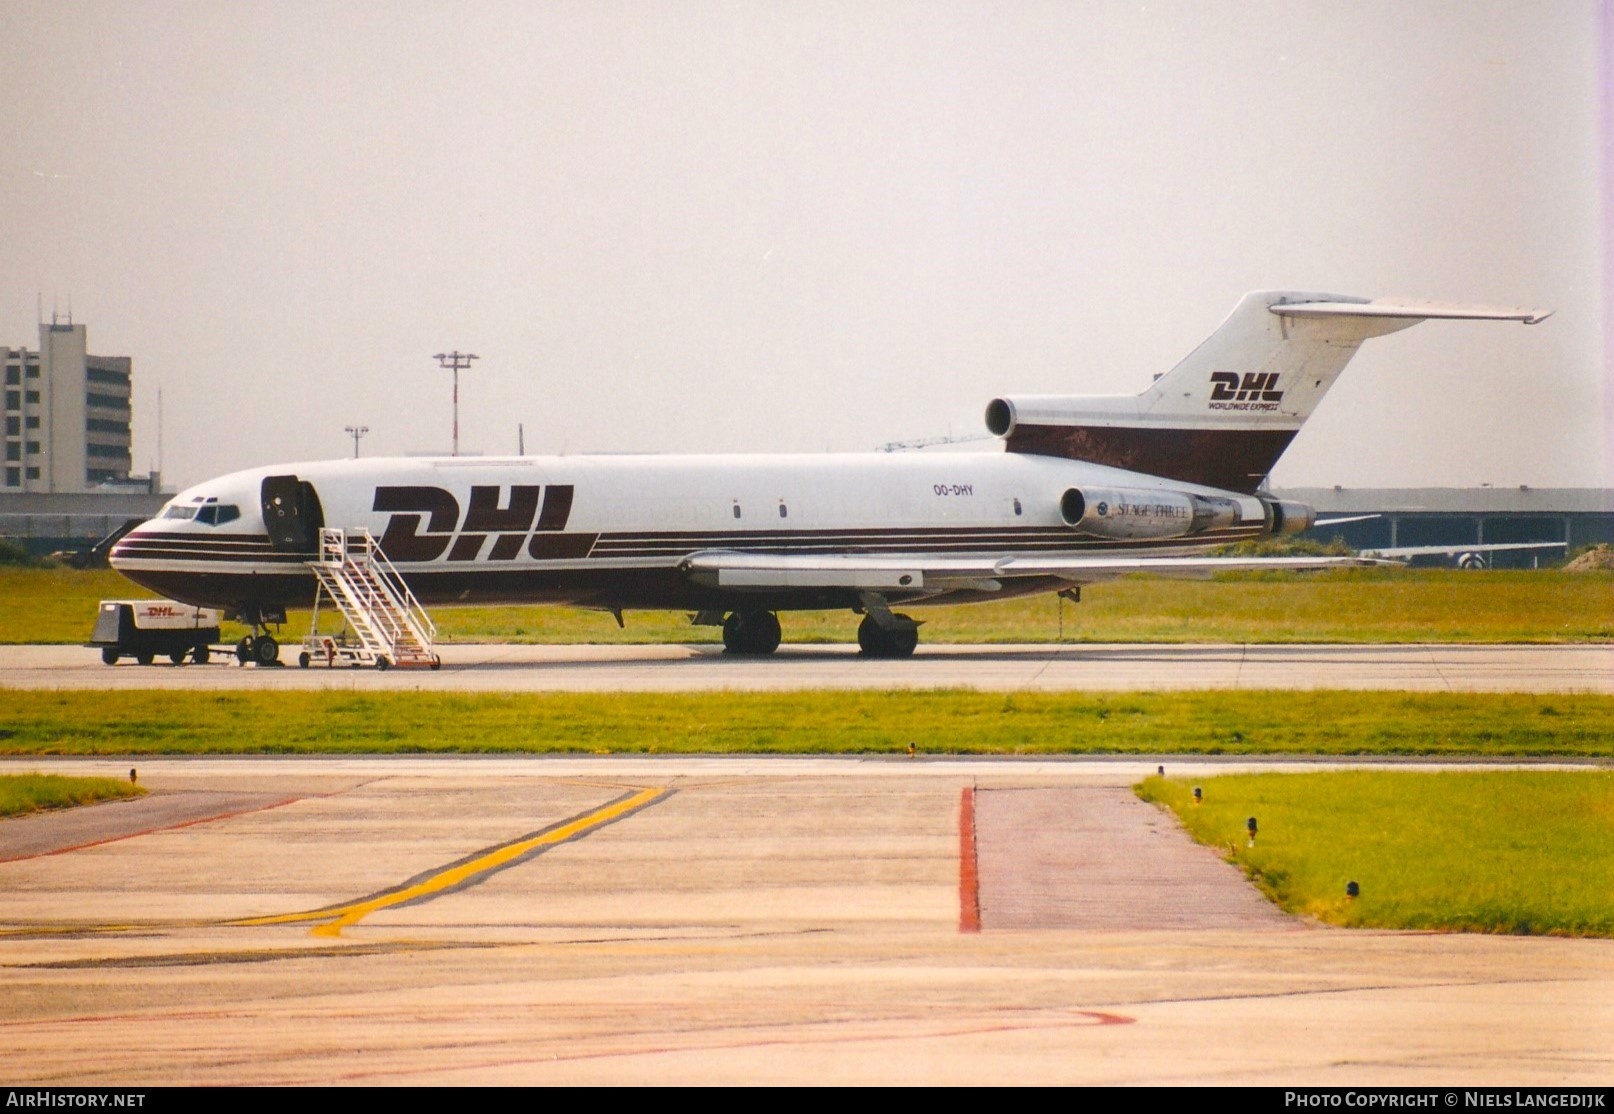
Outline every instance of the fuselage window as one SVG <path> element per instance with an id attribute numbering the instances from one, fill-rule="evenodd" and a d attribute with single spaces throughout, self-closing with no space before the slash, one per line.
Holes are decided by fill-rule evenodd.
<path id="1" fill-rule="evenodd" d="M 779 506 L 779 516 L 785 519 L 788 515 L 788 508 L 782 501 Z"/>
<path id="2" fill-rule="evenodd" d="M 741 507 L 738 503 L 734 503 L 732 510 L 733 516 L 736 519 L 740 519 L 742 515 Z"/>
<path id="3" fill-rule="evenodd" d="M 1013 508 L 1015 516 L 1021 516 L 1023 512 L 1021 501 L 1016 497 L 1013 501 Z"/>

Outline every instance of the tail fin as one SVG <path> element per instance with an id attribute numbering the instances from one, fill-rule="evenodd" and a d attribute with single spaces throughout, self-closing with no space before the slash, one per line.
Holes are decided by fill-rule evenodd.
<path id="1" fill-rule="evenodd" d="M 1088 461 L 1233 491 L 1255 491 L 1364 340 L 1403 329 L 1432 318 L 1538 322 L 1552 311 L 1368 300 L 1356 297 L 1284 291 L 1248 293 L 1217 331 L 1169 372 L 1138 396 L 1024 396 L 995 399 L 987 408 L 987 428 L 1007 440 L 1006 450 Z"/>

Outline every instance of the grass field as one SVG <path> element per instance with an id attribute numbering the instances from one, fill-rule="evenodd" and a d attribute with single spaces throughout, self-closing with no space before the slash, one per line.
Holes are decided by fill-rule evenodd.
<path id="1" fill-rule="evenodd" d="M 1614 772 L 1517 771 L 1398 773 L 1355 771 L 1300 774 L 1233 775 L 1202 780 L 1203 804 L 1194 805 L 1190 782 L 1152 777 L 1139 786 L 1140 797 L 1168 806 L 1199 841 L 1221 850 L 1285 910 L 1345 926 L 1531 934 L 1614 935 Z M 1259 829 L 1250 847 L 1246 824 L 1253 816 Z M 1359 897 L 1348 898 L 1345 885 L 1358 882 Z"/>
<path id="2" fill-rule="evenodd" d="M 906 754 L 1054 755 L 1329 755 L 1614 759 L 1614 697 L 1352 692 L 1251 692 L 996 694 L 956 691 L 636 694 L 194 693 L 0 690 L 0 755 L 288 753 L 638 753 Z M 1177 806 L 1285 907 L 1343 925 L 1614 935 L 1614 885 L 1609 863 L 1614 774 L 1548 775 L 1526 771 L 1442 782 L 1412 773 L 1207 780 L 1207 804 L 1188 806 L 1186 784 L 1152 781 L 1142 792 Z M 1044 597 L 965 607 L 914 609 L 927 642 L 1074 641 L 1117 642 L 1577 642 L 1614 640 L 1614 573 L 1357 570 L 1312 575 L 1242 574 L 1192 582 L 1132 578 L 1088 587 L 1079 606 Z M 690 627 L 682 614 L 630 613 L 625 631 L 606 615 L 560 608 L 438 608 L 443 637 L 454 641 L 687 642 L 716 640 L 715 629 Z M 99 600 L 143 595 L 115 572 L 0 568 L 0 642 L 80 643 L 89 635 Z M 850 641 L 857 618 L 844 612 L 784 615 L 786 641 Z M 1253 814 L 1261 820 L 1256 848 L 1246 848 L 1243 823 Z M 299 638 L 307 617 L 294 615 L 284 634 Z M 1344 881 L 1359 881 L 1363 896 L 1347 902 Z"/>
<path id="3" fill-rule="evenodd" d="M 144 795 L 146 789 L 128 782 L 105 778 L 29 774 L 0 776 L 0 818 L 51 809 L 59 809 L 99 801 Z"/>
<path id="4" fill-rule="evenodd" d="M 912 741 L 922 754 L 1070 755 L 1101 754 L 1532 756 L 1614 757 L 1614 697 L 1594 695 L 1414 694 L 1387 692 L 1203 692 L 1134 694 L 921 692 L 519 694 L 351 693 L 321 691 L 189 693 L 181 700 L 166 692 L 6 690 L 0 753 L 12 755 L 287 753 L 467 753 L 900 754 Z"/>
<path id="5" fill-rule="evenodd" d="M 1391 570 L 1336 570 L 1317 574 L 1269 573 L 1227 574 L 1201 582 L 1132 577 L 1086 587 L 1081 604 L 1068 604 L 1051 595 L 984 604 L 913 609 L 925 642 L 1351 642 L 1581 642 L 1614 640 L 1614 572 L 1567 574 L 1554 570 L 1527 571 Z M 707 642 L 720 639 L 716 628 L 691 626 L 683 613 L 629 612 L 623 631 L 605 614 L 558 607 L 434 608 L 444 640 L 581 643 Z M 0 568 L 0 643 L 79 643 L 90 636 L 99 600 L 146 595 L 115 572 Z M 808 612 L 782 616 L 786 642 L 849 642 L 855 640 L 857 617 L 847 612 Z M 307 616 L 294 614 L 285 634 L 300 638 L 307 626 Z M 226 630 L 226 642 L 242 632 Z"/>

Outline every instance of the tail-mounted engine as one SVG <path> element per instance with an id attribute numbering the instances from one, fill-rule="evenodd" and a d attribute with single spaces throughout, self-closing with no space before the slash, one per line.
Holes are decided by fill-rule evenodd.
<path id="1" fill-rule="evenodd" d="M 1315 510 L 1308 505 L 1292 502 L 1265 499 L 1262 501 L 1267 513 L 1269 533 L 1277 535 L 1289 535 L 1302 533 L 1314 526 L 1316 519 Z"/>
<path id="2" fill-rule="evenodd" d="M 1234 499 L 1163 490 L 1070 488 L 1061 497 L 1060 510 L 1065 524 L 1080 533 L 1111 539 L 1165 539 L 1190 536 L 1239 524 L 1243 516 L 1240 503 Z"/>

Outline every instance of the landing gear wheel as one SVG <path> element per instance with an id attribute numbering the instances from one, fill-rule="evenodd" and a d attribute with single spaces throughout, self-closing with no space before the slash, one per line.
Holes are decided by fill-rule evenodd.
<path id="1" fill-rule="evenodd" d="M 116 664 L 120 658 L 120 654 L 115 648 L 109 647 L 104 647 L 101 652 L 101 659 L 105 665 L 111 666 Z"/>
<path id="2" fill-rule="evenodd" d="M 306 651 L 299 653 L 298 662 L 299 667 L 305 669 L 309 668 L 312 659 L 310 654 Z"/>
<path id="3" fill-rule="evenodd" d="M 185 651 L 176 651 L 169 654 L 169 659 L 174 666 L 181 666 L 185 663 L 187 655 Z"/>
<path id="4" fill-rule="evenodd" d="M 279 645 L 275 638 L 267 634 L 257 636 L 252 651 L 253 659 L 261 666 L 279 664 Z"/>
<path id="5" fill-rule="evenodd" d="M 252 661 L 254 652 L 254 639 L 249 636 L 241 639 L 237 644 L 235 650 L 235 655 L 238 662 L 244 665 Z"/>
<path id="6" fill-rule="evenodd" d="M 781 626 L 776 614 L 772 612 L 758 612 L 747 615 L 747 652 L 758 655 L 772 654 L 779 646 L 782 636 Z"/>
<path id="7" fill-rule="evenodd" d="M 148 666 L 154 663 L 155 657 L 155 653 L 148 651 L 142 651 L 135 655 L 137 662 L 142 666 Z"/>
<path id="8" fill-rule="evenodd" d="M 893 617 L 899 621 L 899 626 L 889 629 L 881 628 L 871 616 L 865 616 L 859 626 L 858 641 L 862 654 L 868 657 L 889 659 L 910 657 L 913 653 L 918 643 L 918 628 L 906 615 L 898 614 Z"/>
<path id="9" fill-rule="evenodd" d="M 724 620 L 723 631 L 725 652 L 733 654 L 756 655 L 765 655 L 773 653 L 780 643 L 782 634 L 777 615 L 772 612 L 759 611 L 755 612 L 733 612 Z"/>
<path id="10" fill-rule="evenodd" d="M 209 647 L 203 645 L 194 647 L 191 659 L 195 665 L 207 665 L 210 659 L 210 652 Z"/>

